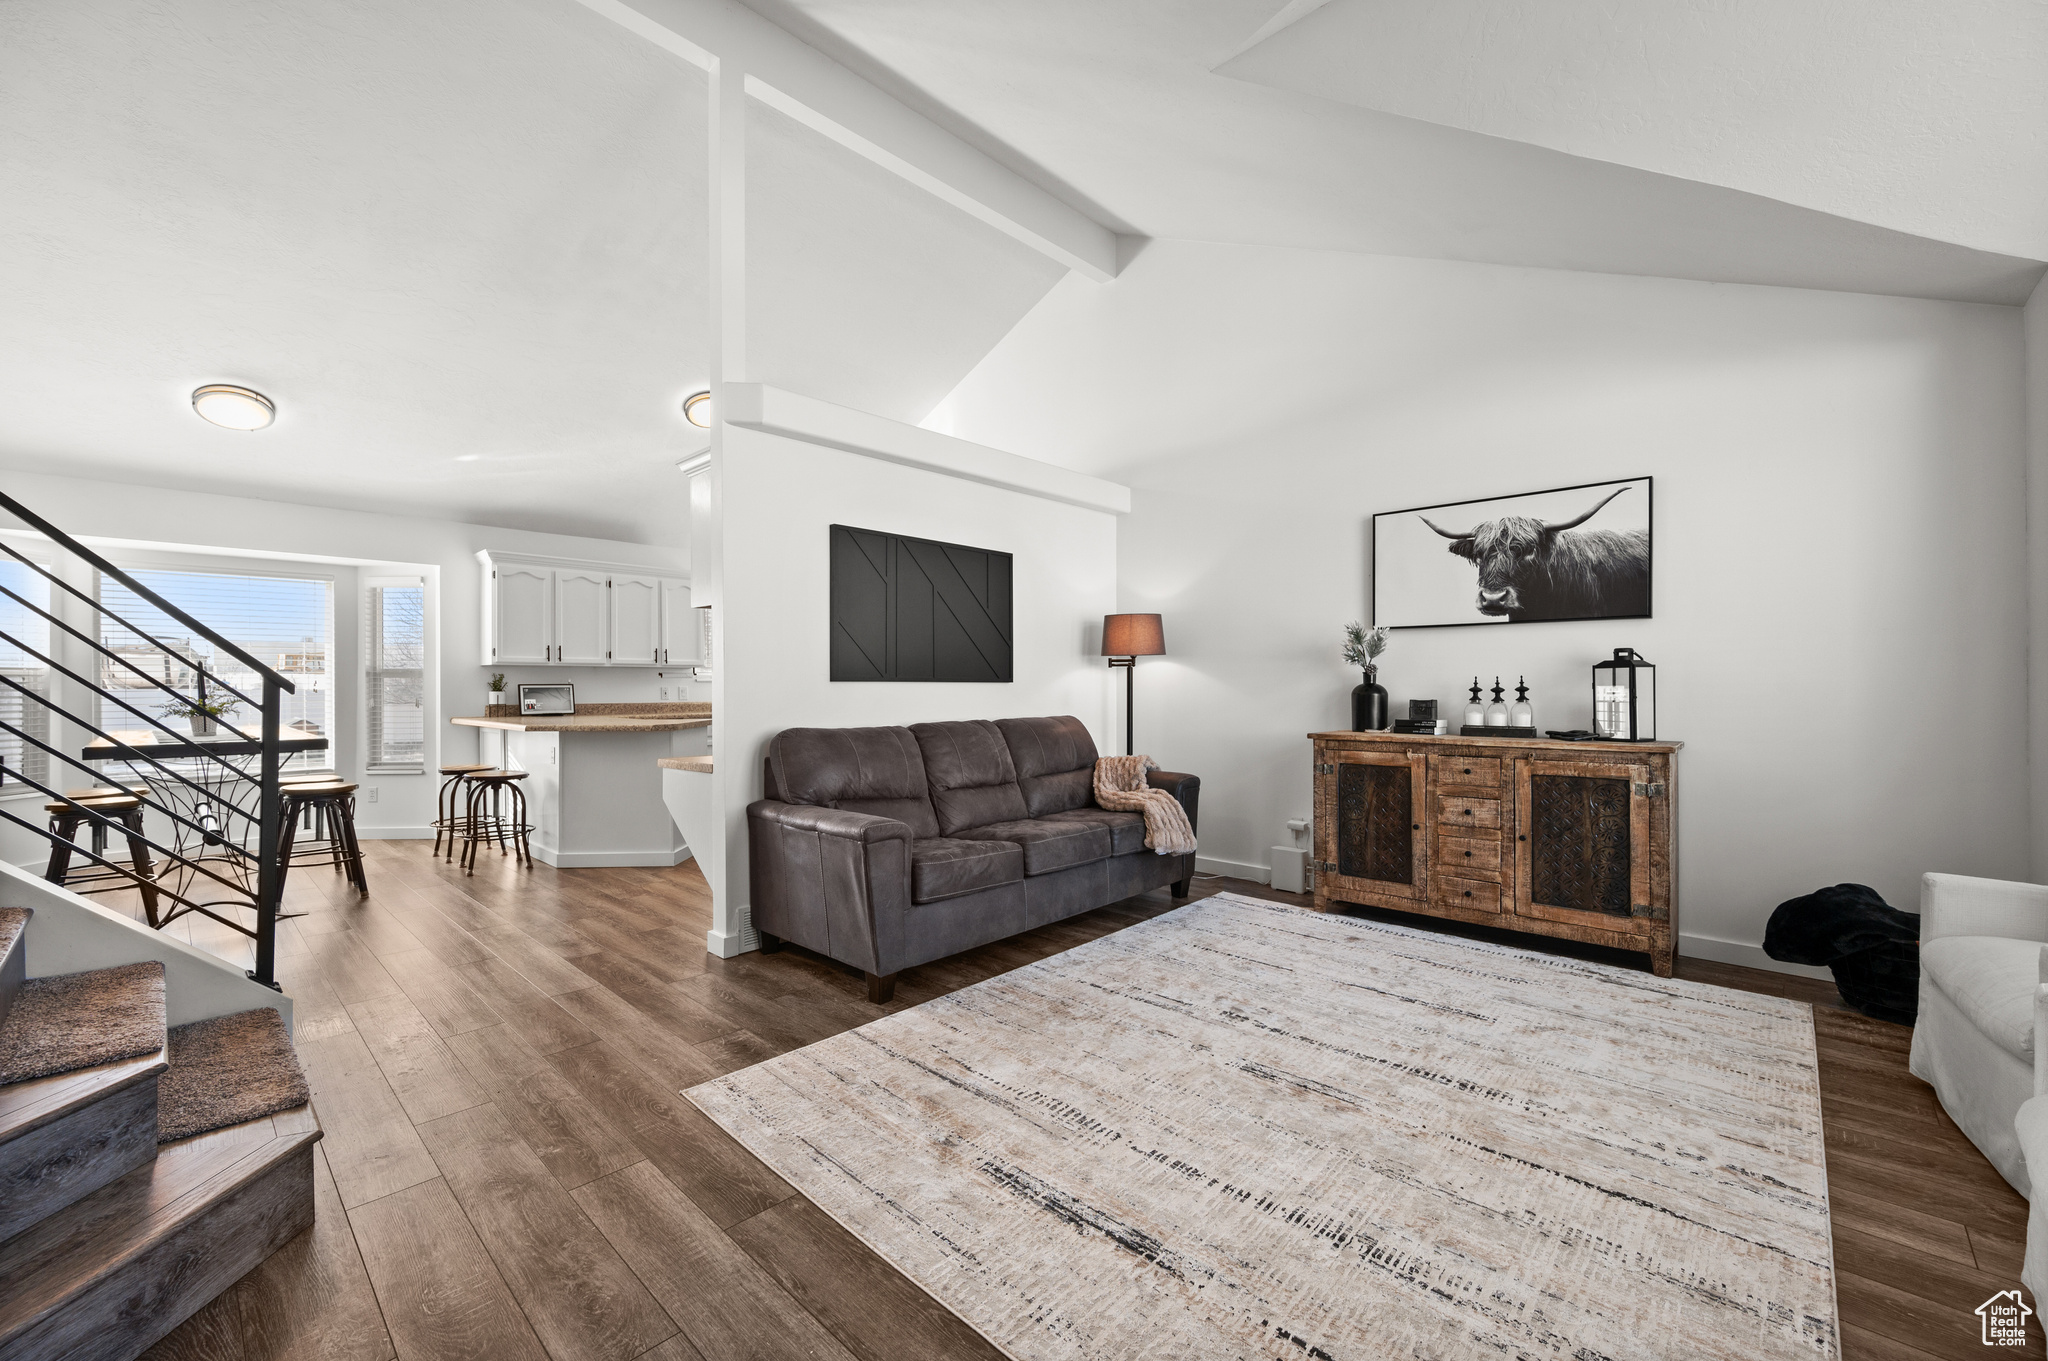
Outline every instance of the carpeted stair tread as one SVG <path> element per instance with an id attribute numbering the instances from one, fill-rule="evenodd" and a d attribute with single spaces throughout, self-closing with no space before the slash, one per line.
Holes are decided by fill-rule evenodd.
<path id="1" fill-rule="evenodd" d="M 170 1031 L 168 1045 L 169 1071 L 158 1080 L 158 1140 L 164 1143 L 304 1105 L 310 1100 L 309 1088 L 277 1009 L 258 1009 L 191 1023 Z"/>
<path id="2" fill-rule="evenodd" d="M 4 1024 L 0 1024 L 0 1086 L 155 1053 L 165 1047 L 166 1023 L 163 965 L 156 960 L 110 968 L 29 980 L 23 985 Z"/>
<path id="3" fill-rule="evenodd" d="M 0 907 L 0 956 L 5 956 L 23 932 L 31 915 L 30 910 L 21 908 Z"/>
<path id="4" fill-rule="evenodd" d="M 23 937 L 27 923 L 33 914 L 31 910 L 22 908 L 0 907 L 0 1026 L 4 1024 L 25 981 L 26 942 Z"/>

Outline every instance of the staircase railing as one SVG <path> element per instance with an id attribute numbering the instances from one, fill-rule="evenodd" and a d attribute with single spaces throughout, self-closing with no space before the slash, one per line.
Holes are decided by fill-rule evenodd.
<path id="1" fill-rule="evenodd" d="M 276 930 L 281 902 L 282 767 L 292 753 L 326 748 L 326 738 L 282 736 L 282 695 L 296 691 L 292 681 L 3 492 L 0 507 L 55 548 L 120 586 L 259 678 L 254 696 L 202 664 L 196 646 L 174 647 L 0 537 L 0 553 L 87 608 L 100 626 L 88 632 L 1 582 L 0 595 L 97 656 L 96 670 L 122 673 L 126 689 L 164 692 L 180 707 L 205 706 L 209 688 L 257 711 L 255 733 L 218 718 L 226 736 L 203 737 L 174 729 L 159 716 L 61 660 L 54 634 L 47 650 L 0 627 L 0 640 L 72 684 L 99 713 L 91 718 L 1 671 L 0 682 L 18 700 L 20 722 L 0 715 L 0 730 L 18 741 L 23 758 L 10 762 L 0 748 L 0 789 L 13 780 L 67 805 L 81 827 L 95 828 L 90 848 L 58 834 L 55 820 L 43 825 L 19 816 L 0 800 L 0 816 L 100 868 L 100 881 L 142 891 L 149 923 L 158 929 L 191 912 L 203 915 L 255 940 L 253 979 L 275 989 Z M 83 772 L 95 784 L 104 777 L 96 762 L 124 766 L 127 778 L 114 780 L 169 826 L 170 846 L 150 838 L 145 821 L 109 817 L 64 793 L 55 772 L 60 766 Z M 191 695 L 108 646 L 103 639 L 109 621 L 191 670 Z M 149 851 L 148 866 L 123 865 L 101 853 L 108 837 L 116 844 L 139 840 Z M 48 738 L 66 733 L 59 718 L 93 737 L 75 756 Z M 146 725 L 138 729 L 100 727 L 109 703 Z M 25 770 L 31 750 L 51 762 L 48 785 Z M 152 905 L 151 898 L 169 901 L 168 912 Z M 253 911 L 253 928 L 239 918 Z"/>

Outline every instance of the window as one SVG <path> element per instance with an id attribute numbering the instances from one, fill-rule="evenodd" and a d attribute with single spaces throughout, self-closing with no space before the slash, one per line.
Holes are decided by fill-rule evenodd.
<path id="1" fill-rule="evenodd" d="M 50 712 L 45 701 L 50 692 L 50 670 L 40 657 L 51 656 L 49 623 L 20 600 L 46 610 L 51 608 L 50 582 L 20 562 L 0 559 L 0 585 L 14 595 L 0 594 L 0 680 L 0 736 L 0 761 L 7 769 L 44 785 L 50 785 L 50 757 L 21 735 L 50 741 Z M 15 795 L 37 792 L 25 783 L 11 782 L 0 794 Z"/>
<path id="2" fill-rule="evenodd" d="M 283 733 L 333 737 L 330 659 L 332 648 L 332 584 L 321 579 L 149 568 L 130 572 L 139 582 L 292 682 L 296 691 L 282 695 L 280 722 Z M 184 716 L 172 712 L 176 701 L 137 670 L 191 697 L 196 692 L 195 664 L 255 700 L 262 698 L 259 676 L 244 663 L 143 600 L 118 581 L 103 577 L 98 588 L 101 604 L 159 640 L 161 647 L 102 614 L 101 642 L 128 665 L 101 657 L 100 686 L 179 731 L 187 725 Z M 106 731 L 137 730 L 145 724 L 117 703 L 101 699 L 99 723 Z M 294 767 L 326 767 L 333 759 L 332 750 L 302 753 L 290 759 Z M 245 705 L 226 716 L 229 723 L 253 733 L 261 715 Z"/>
<path id="3" fill-rule="evenodd" d="M 425 767 L 424 665 L 425 661 L 425 590 L 419 578 L 370 579 L 365 610 L 365 671 L 367 768 L 372 772 L 421 772 Z"/>

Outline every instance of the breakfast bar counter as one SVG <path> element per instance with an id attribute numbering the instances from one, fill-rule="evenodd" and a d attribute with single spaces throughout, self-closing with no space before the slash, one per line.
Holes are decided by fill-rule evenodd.
<path id="1" fill-rule="evenodd" d="M 709 749 L 711 706 L 705 703 L 579 704 L 572 715 L 520 715 L 513 706 L 491 706 L 483 717 L 455 717 L 450 723 L 480 732 L 477 760 L 528 773 L 524 785 L 533 829 L 532 854 L 542 862 L 562 868 L 675 865 L 693 854 L 665 805 L 659 761 L 669 758 L 704 758 Z"/>

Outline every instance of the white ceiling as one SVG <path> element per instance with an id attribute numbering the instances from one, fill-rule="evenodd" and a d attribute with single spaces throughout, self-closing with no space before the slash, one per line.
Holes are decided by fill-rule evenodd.
<path id="1" fill-rule="evenodd" d="M 0 466 L 653 542 L 681 543 L 687 514 L 674 461 L 703 442 L 675 408 L 705 377 L 704 84 L 699 73 L 572 0 L 5 0 L 0 5 Z M 1255 243 L 2004 302 L 2024 300 L 2048 252 L 2041 0 L 1678 0 L 1622 6 L 1598 0 L 751 0 L 755 8 L 1140 245 L 1143 237 Z M 1019 244 L 759 105 L 750 142 L 750 377 L 901 419 L 918 421 L 1056 283 L 1061 271 Z M 207 427 L 188 410 L 192 387 L 244 382 L 279 401 L 278 424 L 251 435 Z"/>
<path id="2" fill-rule="evenodd" d="M 2048 5 L 2035 0 L 1719 0 L 1715 3 L 1617 5 L 1610 0 L 1328 0 L 1217 69 L 1241 79 L 1752 193 L 1941 241 L 2048 260 Z"/>
<path id="3" fill-rule="evenodd" d="M 675 460 L 704 443 L 676 407 L 706 376 L 705 88 L 703 75 L 570 0 L 352 0 L 344 5 L 223 0 L 12 0 L 0 15 L 0 466 L 657 543 L 682 543 L 688 511 Z M 750 168 L 751 376 L 916 421 L 1036 302 L 1062 272 L 1021 246 L 758 105 Z M 189 391 L 214 380 L 249 384 L 278 401 L 277 424 L 256 434 L 217 430 L 191 414 Z"/>
<path id="4" fill-rule="evenodd" d="M 2043 236 L 2013 226 L 2040 185 L 2005 188 L 1972 208 L 1941 207 L 1856 219 L 1853 193 L 1773 197 L 1806 166 L 1840 156 L 1824 135 L 1849 126 L 1911 67 L 1919 97 L 1902 99 L 1859 145 L 1868 152 L 1890 137 L 1921 137 L 1868 201 L 1983 187 L 1995 177 L 1973 170 L 1933 179 L 1981 110 L 2033 108 L 2045 68 L 2026 57 L 2040 0 L 1990 0 L 1953 21 L 1969 36 L 1932 54 L 1898 51 L 1898 41 L 1859 43 L 1781 23 L 1771 30 L 1811 48 L 1844 48 L 1836 84 L 1813 84 L 1791 57 L 1741 67 L 1752 50 L 1726 38 L 1694 82 L 1663 90 L 1655 63 L 1629 64 L 1626 46 L 1568 69 L 1562 89 L 1547 68 L 1603 15 L 1620 13 L 1681 57 L 1689 27 L 1738 23 L 1750 0 L 1688 0 L 1627 6 L 1601 0 L 1509 5 L 1497 0 L 1457 0 L 1442 20 L 1418 19 L 1405 4 L 1255 0 L 888 0 L 751 0 L 752 6 L 1120 230 L 1142 236 L 1266 244 L 2005 302 L 2024 301 L 2048 253 L 2002 254 Z M 1512 71 L 1563 116 L 1582 104 L 1606 110 L 1586 125 L 1632 135 L 1638 165 L 1590 154 L 1591 133 L 1565 150 L 1544 144 L 1532 117 L 1482 119 L 1464 108 Z M 1457 13 L 1513 13 L 1529 29 L 1547 25 L 1555 8 L 1561 32 L 1550 47 L 1521 42 L 1504 19 L 1473 53 L 1459 46 Z M 1743 108 L 1747 88 L 1704 96 L 1731 72 L 1773 91 L 1761 114 L 1721 134 L 1700 129 Z M 1977 225 L 1959 238 L 2007 243 L 1991 250 L 1913 234 L 1931 219 Z M 1398 69 L 1414 108 L 1385 112 L 1372 77 Z M 1989 137 L 1986 160 L 2019 160 L 2039 127 Z M 1823 4 L 1838 25 L 1853 29 L 1862 0 Z M 1278 88 L 1210 70 L 1243 51 L 1226 69 L 1316 88 Z M 1938 97 L 1946 79 L 1986 83 L 1983 95 Z M 1722 159 L 1679 153 L 1702 142 L 1724 147 Z M 1275 18 L 1288 22 L 1248 53 L 1245 46 Z M 1921 5 L 1929 23 L 1948 22 L 1952 7 Z M 1852 165 L 1830 182 L 1855 182 L 1863 172 Z"/>

